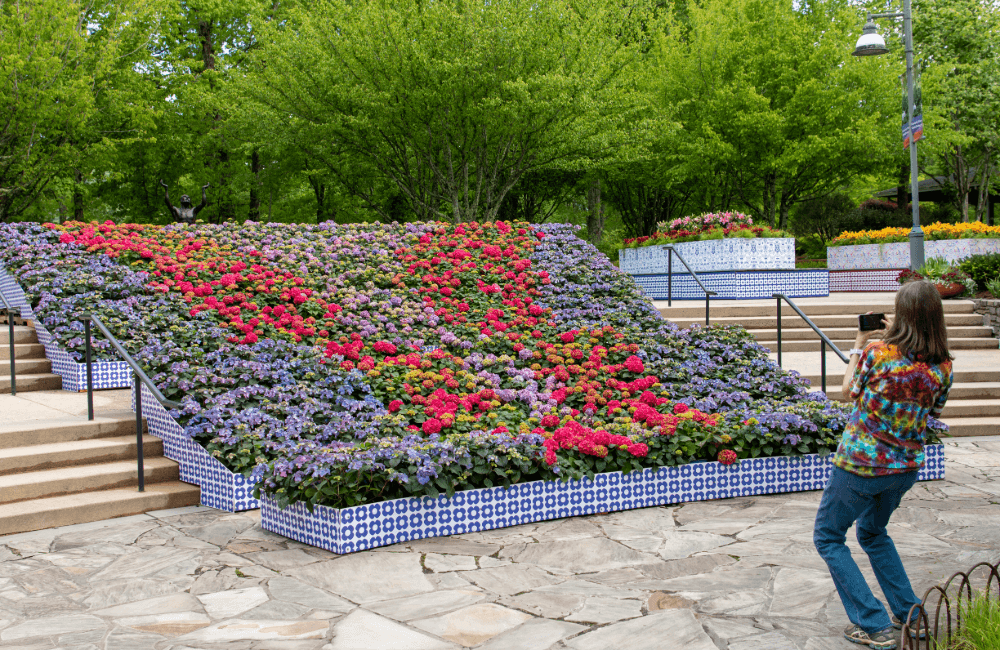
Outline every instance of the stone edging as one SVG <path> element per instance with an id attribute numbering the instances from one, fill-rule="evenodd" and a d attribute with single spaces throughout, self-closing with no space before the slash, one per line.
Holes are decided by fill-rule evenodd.
<path id="1" fill-rule="evenodd" d="M 975 312 L 983 315 L 984 325 L 992 328 L 993 336 L 1000 338 L 1000 299 L 971 299 L 975 306 L 974 308 Z"/>

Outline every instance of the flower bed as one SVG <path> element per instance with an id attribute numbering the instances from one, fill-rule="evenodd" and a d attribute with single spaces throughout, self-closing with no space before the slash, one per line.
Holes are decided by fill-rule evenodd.
<path id="1" fill-rule="evenodd" d="M 1000 226 L 989 226 L 980 222 L 950 224 L 938 222 L 921 227 L 926 241 L 984 239 L 1000 239 Z M 875 231 L 846 231 L 837 236 L 831 243 L 831 247 L 837 247 L 873 244 L 904 243 L 908 242 L 911 227 L 889 227 Z"/>
<path id="2" fill-rule="evenodd" d="M 833 467 L 830 456 L 808 455 L 797 457 L 757 458 L 733 466 L 714 462 L 642 470 L 628 474 L 613 472 L 566 482 L 538 481 L 502 488 L 469 490 L 435 498 L 410 498 L 340 509 L 319 506 L 311 511 L 300 502 L 284 509 L 266 496 L 261 503 L 263 528 L 287 537 L 341 554 L 427 537 L 460 534 L 560 518 L 711 499 L 824 489 Z M 919 471 L 918 481 L 944 479 L 945 473 L 943 444 L 927 445 L 925 466 Z"/>
<path id="3" fill-rule="evenodd" d="M 0 258 L 21 285 L 34 312 L 53 321 L 52 336 L 74 356 L 82 352 L 76 312 L 92 311 L 101 315 L 169 398 L 183 402 L 183 411 L 159 413 L 148 399 L 153 424 L 170 417 L 191 445 L 182 450 L 195 468 L 207 457 L 246 480 L 232 478 L 232 507 L 238 507 L 252 484 L 277 506 L 299 503 L 336 509 L 543 481 L 580 480 L 600 474 L 679 466 L 687 463 L 828 452 L 836 444 L 846 408 L 808 390 L 803 379 L 779 369 L 741 328 L 680 329 L 662 319 L 632 281 L 565 226 L 516 224 L 296 225 L 155 226 L 68 223 L 62 226 L 0 225 Z M 205 486 L 209 470 L 184 474 Z M 109 358 L 107 344 L 95 337 L 98 357 Z"/>
<path id="4" fill-rule="evenodd" d="M 754 225 L 753 220 L 750 216 L 741 213 L 725 212 L 723 213 L 708 213 L 698 216 L 689 216 L 657 224 L 659 231 L 650 236 L 626 239 L 623 242 L 626 249 L 691 242 L 732 239 L 789 238 L 789 233 L 763 225 Z"/>
<path id="5" fill-rule="evenodd" d="M 770 239 L 726 239 L 699 241 L 675 244 L 674 249 L 681 254 L 693 271 L 700 272 L 745 270 L 795 270 L 795 238 L 775 238 Z M 622 271 L 633 275 L 668 274 L 669 251 L 657 245 L 641 248 L 620 250 L 619 265 Z M 683 265 L 675 258 L 673 262 L 673 274 L 678 275 L 688 274 Z"/>
<path id="6" fill-rule="evenodd" d="M 86 364 L 80 363 L 78 359 L 82 357 L 69 354 L 49 332 L 44 323 L 38 321 L 26 299 L 23 290 L 6 272 L 0 264 L 0 292 L 12 307 L 20 308 L 22 317 L 34 321 L 34 327 L 38 340 L 45 348 L 47 358 L 51 361 L 53 373 L 62 377 L 62 389 L 72 391 L 85 391 L 87 387 Z M 92 370 L 93 388 L 98 389 L 106 389 L 128 387 L 132 385 L 132 373 L 125 361 L 111 360 L 101 360 L 93 363 Z M 50 318 L 48 322 L 50 326 L 58 322 Z"/>
<path id="7" fill-rule="evenodd" d="M 832 246 L 828 248 L 828 270 L 893 269 L 902 270 L 910 267 L 909 242 L 894 243 Z M 974 255 L 1000 252 L 1000 239 L 977 238 L 973 239 L 941 239 L 924 241 L 925 259 L 939 257 L 951 262 L 956 262 Z"/>

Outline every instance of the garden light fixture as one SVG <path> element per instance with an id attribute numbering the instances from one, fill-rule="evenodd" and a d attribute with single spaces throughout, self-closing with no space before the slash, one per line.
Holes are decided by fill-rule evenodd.
<path id="1" fill-rule="evenodd" d="M 912 125 L 915 113 L 911 0 L 903 0 L 903 13 L 869 13 L 861 36 L 857 42 L 853 56 L 869 56 L 885 54 L 889 52 L 884 40 L 877 32 L 874 18 L 903 18 L 906 62 L 907 106 L 906 125 Z M 918 163 L 916 141 L 911 137 L 909 142 L 912 222 L 913 226 L 909 234 L 910 248 L 910 269 L 914 271 L 923 266 L 925 257 L 924 248 L 924 234 L 921 228 L 919 214 Z"/>

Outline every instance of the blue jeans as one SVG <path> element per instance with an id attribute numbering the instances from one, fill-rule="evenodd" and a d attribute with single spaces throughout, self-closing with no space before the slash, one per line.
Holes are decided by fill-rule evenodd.
<path id="1" fill-rule="evenodd" d="M 883 606 L 872 593 L 845 543 L 847 531 L 856 520 L 858 542 L 867 555 L 879 584 L 894 615 L 904 621 L 911 607 L 920 602 L 914 593 L 896 549 L 885 528 L 892 514 L 899 505 L 902 497 L 916 483 L 917 471 L 876 477 L 862 477 L 835 467 L 823 494 L 815 522 L 814 543 L 819 553 L 826 562 L 849 620 L 870 634 L 889 628 L 891 621 Z"/>

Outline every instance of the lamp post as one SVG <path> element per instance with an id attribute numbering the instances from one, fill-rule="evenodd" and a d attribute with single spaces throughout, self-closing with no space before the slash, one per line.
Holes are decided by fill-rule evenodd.
<path id="1" fill-rule="evenodd" d="M 903 13 L 869 13 L 867 22 L 863 29 L 863 33 L 857 42 L 853 56 L 868 56 L 885 54 L 889 52 L 884 40 L 877 32 L 877 27 L 874 18 L 903 18 L 906 62 L 907 104 L 907 121 L 911 128 L 915 112 L 914 91 L 913 50 L 911 0 L 903 0 Z M 910 161 L 911 203 L 913 226 L 909 234 L 910 250 L 910 269 L 915 270 L 924 265 L 924 234 L 920 226 L 919 209 L 918 166 L 916 142 L 911 135 L 909 147 Z"/>

